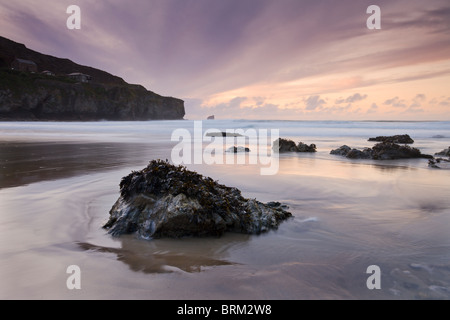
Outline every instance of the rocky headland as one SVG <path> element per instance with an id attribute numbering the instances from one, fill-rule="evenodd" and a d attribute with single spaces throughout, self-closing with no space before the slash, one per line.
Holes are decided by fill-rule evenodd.
<path id="1" fill-rule="evenodd" d="M 140 120 L 168 120 L 183 119 L 185 114 L 184 102 L 176 98 L 161 96 L 144 88 L 143 86 L 128 84 L 123 79 L 101 70 L 77 64 L 67 59 L 57 58 L 28 49 L 22 44 L 0 37 L 0 120 L 7 121 L 32 121 L 36 120 L 65 121 L 89 121 L 108 120 L 125 121 Z"/>

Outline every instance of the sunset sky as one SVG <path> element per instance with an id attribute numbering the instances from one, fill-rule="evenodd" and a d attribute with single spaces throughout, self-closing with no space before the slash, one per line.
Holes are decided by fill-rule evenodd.
<path id="1" fill-rule="evenodd" d="M 450 120 L 450 2 L 446 0 L 392 0 L 386 1 L 340 0 L 129 0 L 78 1 L 74 0 L 0 0 L 0 35 L 25 45 L 31 49 L 104 70 L 121 77 L 129 83 L 138 83 L 161 95 L 172 96 L 185 100 L 187 119 L 203 119 L 213 114 L 218 118 L 257 119 L 328 120 Z M 81 30 L 70 30 L 66 28 L 67 8 L 71 3 L 81 7 Z M 365 24 L 370 15 L 365 11 L 373 3 L 381 8 L 381 30 L 369 30 Z"/>

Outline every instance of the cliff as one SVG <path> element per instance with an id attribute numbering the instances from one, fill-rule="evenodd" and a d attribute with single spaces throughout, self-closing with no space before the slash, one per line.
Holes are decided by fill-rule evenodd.
<path id="1" fill-rule="evenodd" d="M 0 37 L 0 120 L 47 120 L 62 121 L 131 120 L 168 120 L 183 119 L 185 112 L 183 100 L 175 98 L 161 96 L 138 85 L 129 84 L 119 77 L 110 74 L 104 71 L 89 67 L 79 65 L 67 59 L 62 59 L 39 53 L 27 48 L 22 44 Z M 17 58 L 33 61 L 37 67 L 37 72 L 33 73 L 19 70 L 11 70 L 11 63 Z M 87 83 L 71 79 L 67 75 L 75 72 L 89 75 L 93 79 Z M 47 69 L 55 75 L 45 75 L 41 73 Z"/>

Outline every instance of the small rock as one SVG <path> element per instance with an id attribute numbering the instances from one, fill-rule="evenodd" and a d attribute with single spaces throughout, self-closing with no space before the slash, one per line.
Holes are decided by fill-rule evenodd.
<path id="1" fill-rule="evenodd" d="M 369 141 L 382 142 L 396 143 L 399 144 L 412 144 L 415 142 L 414 141 L 409 135 L 405 134 L 405 135 L 383 136 L 381 136 L 374 138 L 369 138 L 368 142 Z"/>
<path id="2" fill-rule="evenodd" d="M 207 133 L 206 136 L 211 137 L 243 137 L 242 135 L 237 133 L 221 132 L 209 132 L 211 133 Z"/>
<path id="3" fill-rule="evenodd" d="M 440 158 L 432 158 L 434 159 L 430 159 L 428 165 L 430 168 L 441 169 L 450 169 L 450 159 Z"/>
<path id="4" fill-rule="evenodd" d="M 363 151 L 355 149 L 351 149 L 347 154 L 346 157 L 350 159 L 370 159 L 371 157 L 370 149 L 364 149 Z"/>
<path id="5" fill-rule="evenodd" d="M 433 159 L 430 159 L 428 163 L 428 165 L 430 168 L 439 169 L 441 168 L 436 164 L 437 162 L 437 161 Z"/>
<path id="6" fill-rule="evenodd" d="M 248 153 L 252 151 L 250 149 L 246 147 L 244 147 L 238 146 L 240 147 L 233 146 L 235 147 L 231 147 L 228 149 L 227 150 L 228 153 Z"/>
<path id="7" fill-rule="evenodd" d="M 297 146 L 298 153 L 299 152 L 312 153 L 317 152 L 317 148 L 315 144 L 308 145 L 302 142 L 300 142 Z"/>
<path id="8" fill-rule="evenodd" d="M 273 150 L 276 152 L 282 153 L 287 152 L 298 152 L 309 153 L 313 153 L 317 151 L 317 148 L 315 144 L 308 145 L 302 142 L 300 142 L 297 146 L 294 141 L 286 139 L 279 138 L 278 140 L 274 142 L 273 146 Z"/>
<path id="9" fill-rule="evenodd" d="M 278 140 L 274 142 L 273 146 L 273 150 L 280 153 L 289 152 L 295 152 L 297 151 L 297 147 L 294 141 L 280 138 Z M 278 146 L 278 150 L 277 148 Z"/>
<path id="10" fill-rule="evenodd" d="M 437 156 L 443 156 L 450 157 L 450 146 L 449 148 L 442 150 L 442 151 L 435 154 Z"/>
<path id="11" fill-rule="evenodd" d="M 336 149 L 333 150 L 329 153 L 333 155 L 338 155 L 346 157 L 348 153 L 353 149 L 346 145 L 344 145 Z"/>

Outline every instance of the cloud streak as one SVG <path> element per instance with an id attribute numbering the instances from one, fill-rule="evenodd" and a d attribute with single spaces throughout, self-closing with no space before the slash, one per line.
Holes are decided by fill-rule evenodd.
<path id="1" fill-rule="evenodd" d="M 450 7 L 446 0 L 432 0 L 425 2 L 402 0 L 395 1 L 379 0 L 377 4 L 382 8 L 382 31 L 373 31 L 366 29 L 366 9 L 373 2 L 346 0 L 339 1 L 257 0 L 143 0 L 75 1 L 82 8 L 82 30 L 75 32 L 65 29 L 66 9 L 74 0 L 41 0 L 38 7 L 33 0 L 0 1 L 0 33 L 33 49 L 106 70 L 132 83 L 139 83 L 158 93 L 201 102 L 192 114 L 214 106 L 224 114 L 229 110 L 229 117 L 234 117 L 239 110 L 246 110 L 243 114 L 258 117 L 262 108 L 287 117 L 308 115 L 322 117 L 335 112 L 351 115 L 359 108 L 366 114 L 379 117 L 398 108 L 415 106 L 401 100 L 410 101 L 418 94 L 425 94 L 427 99 L 412 109 L 411 115 L 428 104 L 435 114 L 450 117 L 449 111 L 439 104 L 431 105 L 432 99 L 447 94 L 440 83 L 450 80 Z M 396 96 L 399 101 L 386 102 Z M 417 91 L 411 91 L 410 86 L 417 87 Z"/>

